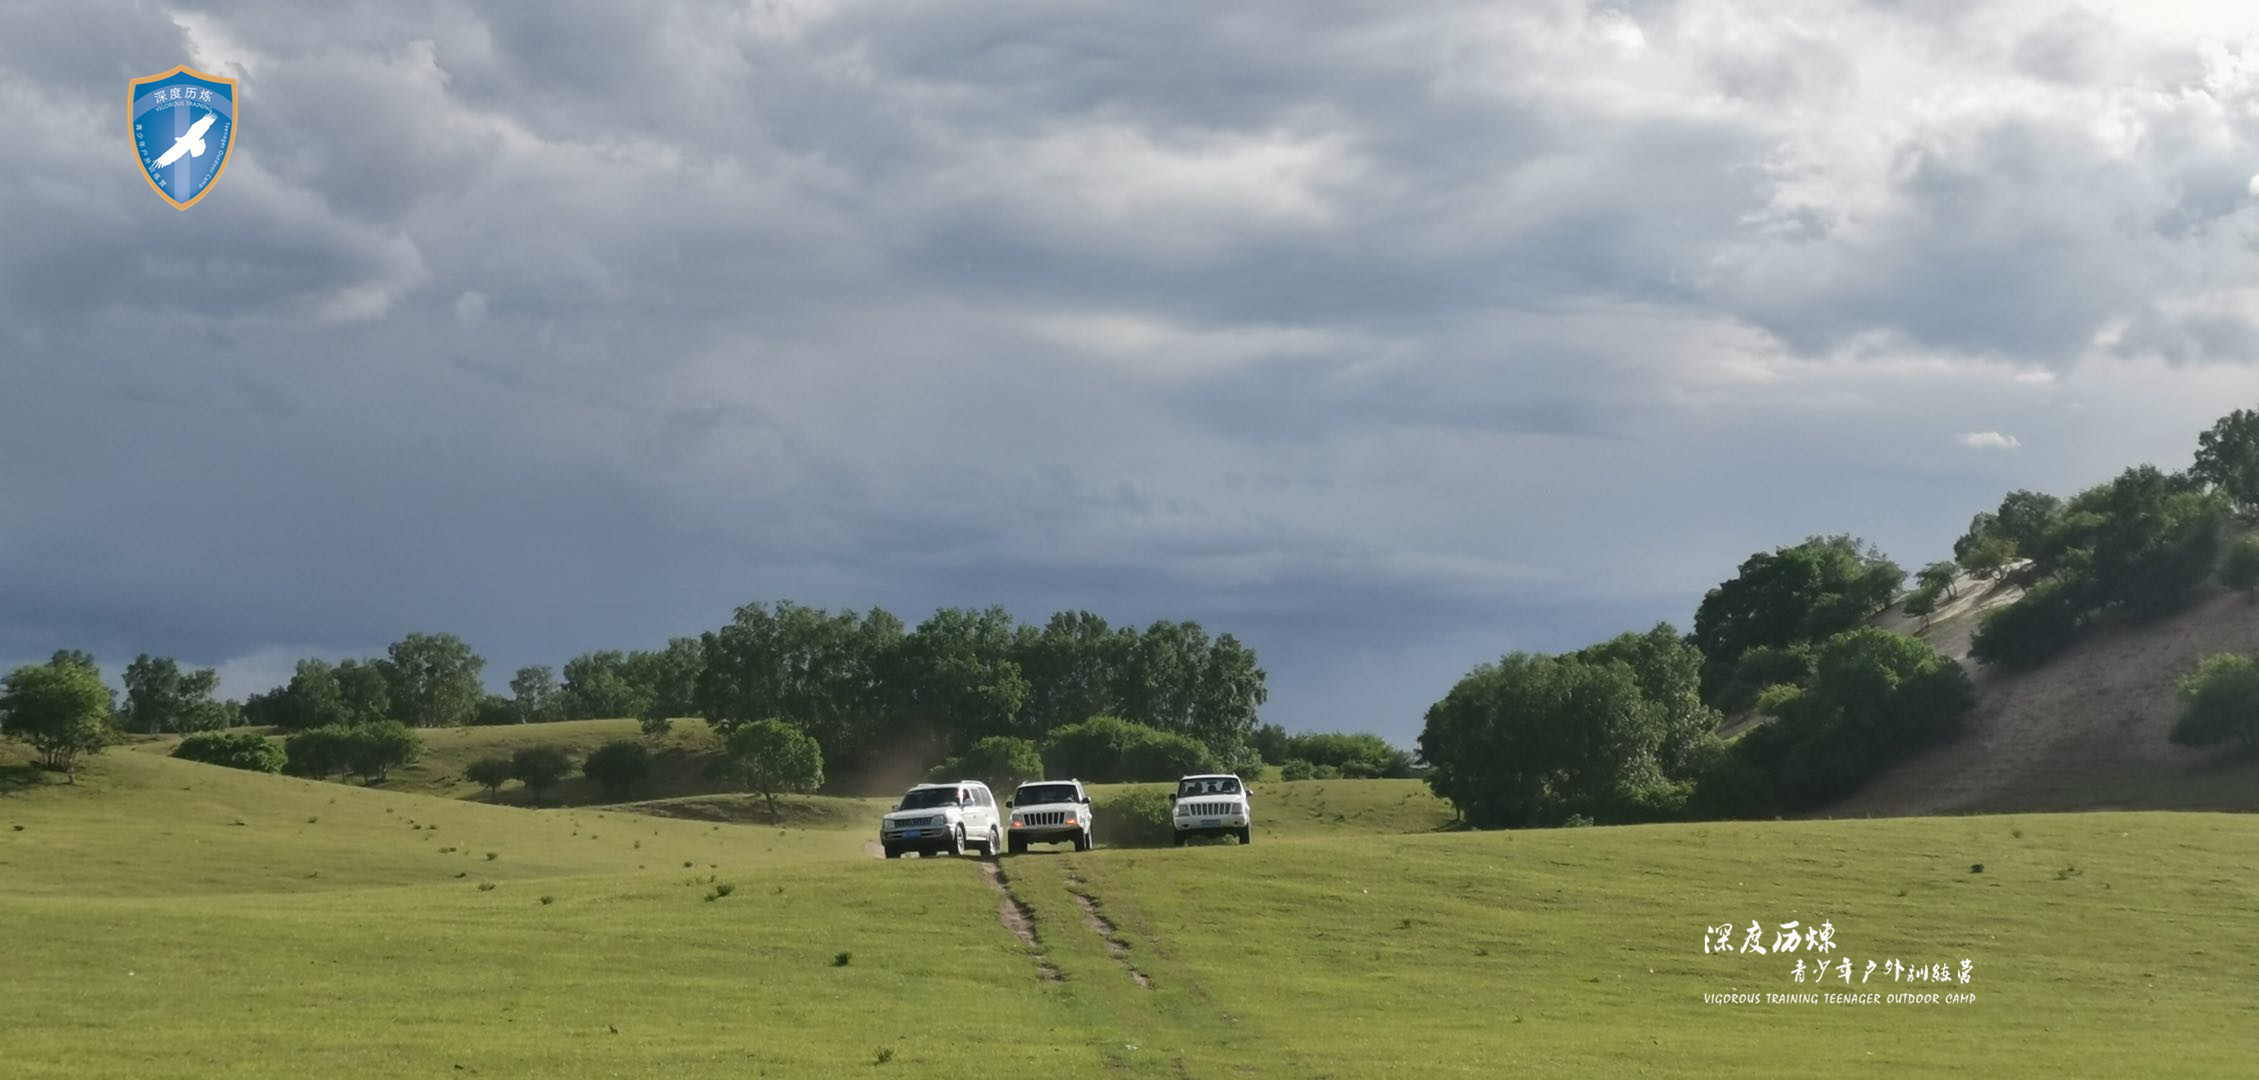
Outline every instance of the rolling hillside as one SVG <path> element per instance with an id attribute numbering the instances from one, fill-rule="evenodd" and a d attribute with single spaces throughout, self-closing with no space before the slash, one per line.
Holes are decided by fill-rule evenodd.
<path id="1" fill-rule="evenodd" d="M 1435 832 L 1402 785 L 1331 781 L 1270 795 L 1279 823 L 1261 844 L 888 862 L 866 856 L 867 823 L 781 829 L 580 810 L 538 811 L 244 773 L 116 751 L 93 762 L 83 784 L 18 783 L 0 792 L 0 926 L 10 927 L 10 978 L 0 983 L 9 1076 L 35 1077 L 1096 1075 L 1150 1077 L 1812 1076 L 1862 1071 L 2003 1076 L 2237 1074 L 2259 1049 L 2247 995 L 2259 963 L 2228 945 L 2259 932 L 2259 883 L 2249 868 L 2259 817 L 2145 814 L 1709 824 L 1492 833 Z M 1857 973 L 1826 991 L 1876 993 L 1876 1004 L 1713 1004 L 1705 995 L 1816 994 L 1783 956 L 1704 952 L 1709 926 L 1827 920 Z M 1973 962 L 1970 983 L 1895 984 L 1865 964 Z M 1960 1004 L 1882 1004 L 1883 993 L 1970 993 Z"/>

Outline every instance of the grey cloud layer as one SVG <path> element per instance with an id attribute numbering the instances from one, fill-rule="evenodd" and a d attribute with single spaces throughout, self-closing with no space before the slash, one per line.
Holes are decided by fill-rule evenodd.
<path id="1" fill-rule="evenodd" d="M 1862 531 L 1910 561 L 1936 556 L 1969 512 L 2011 486 L 2073 487 L 2135 460 L 2181 461 L 2209 418 L 2249 399 L 2259 46 L 2132 9 L 1884 4 L 1201 5 L 852 3 L 480 5 L 437 1 L 334 11 L 291 4 L 23 4 L 0 13 L 0 96 L 16 119 L 0 212 L 0 659 L 67 645 L 234 663 L 241 692 L 280 669 L 277 650 L 367 650 L 413 628 L 463 632 L 505 667 L 707 627 L 756 596 L 899 610 L 1001 600 L 1027 617 L 1076 606 L 1131 620 L 1190 615 L 1250 637 L 1271 663 L 1279 721 L 1408 732 L 1454 673 L 1509 648 L 1557 649 L 1688 612 L 1746 552 L 1819 531 Z M 185 61 L 244 80 L 244 138 L 219 191 L 184 215 L 149 195 L 122 141 L 124 80 Z"/>

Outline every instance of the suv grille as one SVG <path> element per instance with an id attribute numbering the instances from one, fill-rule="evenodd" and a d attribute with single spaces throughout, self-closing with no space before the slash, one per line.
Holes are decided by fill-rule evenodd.
<path id="1" fill-rule="evenodd" d="M 1227 802 L 1214 802 L 1212 803 L 1194 803 L 1184 804 L 1184 815 L 1197 817 L 1228 816 L 1238 812 L 1238 804 Z"/>
<path id="2" fill-rule="evenodd" d="M 1021 814 L 1023 823 L 1030 826 L 1056 826 L 1065 824 L 1066 813 L 1062 811 L 1045 811 Z"/>

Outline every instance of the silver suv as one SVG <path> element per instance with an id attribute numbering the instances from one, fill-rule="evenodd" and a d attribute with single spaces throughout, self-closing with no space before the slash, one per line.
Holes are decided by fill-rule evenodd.
<path id="1" fill-rule="evenodd" d="M 898 858 L 906 852 L 918 852 L 921 856 L 944 853 L 963 855 L 970 846 L 993 858 L 1002 851 L 1002 833 L 998 809 L 989 788 L 982 782 L 968 780 L 949 783 L 917 784 L 882 820 L 880 839 L 886 858 Z"/>
<path id="2" fill-rule="evenodd" d="M 1037 781 L 1020 784 L 1006 805 L 1011 811 L 1008 837 L 1009 849 L 1012 854 L 1024 854 L 1030 843 L 1073 842 L 1076 851 L 1089 851 L 1094 843 L 1094 819 L 1090 798 L 1079 780 Z"/>

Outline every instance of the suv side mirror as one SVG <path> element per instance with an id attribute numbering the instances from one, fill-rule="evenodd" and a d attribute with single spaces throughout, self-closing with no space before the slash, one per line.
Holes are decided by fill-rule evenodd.
<path id="1" fill-rule="evenodd" d="M 1085 794 L 1079 800 L 1082 805 L 1090 805 L 1092 801 L 1091 797 Z"/>
<path id="2" fill-rule="evenodd" d="M 1178 795 L 1172 792 L 1168 797 L 1169 802 L 1173 804 L 1178 801 Z"/>
<path id="3" fill-rule="evenodd" d="M 1006 809 L 1013 808 L 1014 804 L 1014 800 L 1008 799 L 1003 804 Z"/>

